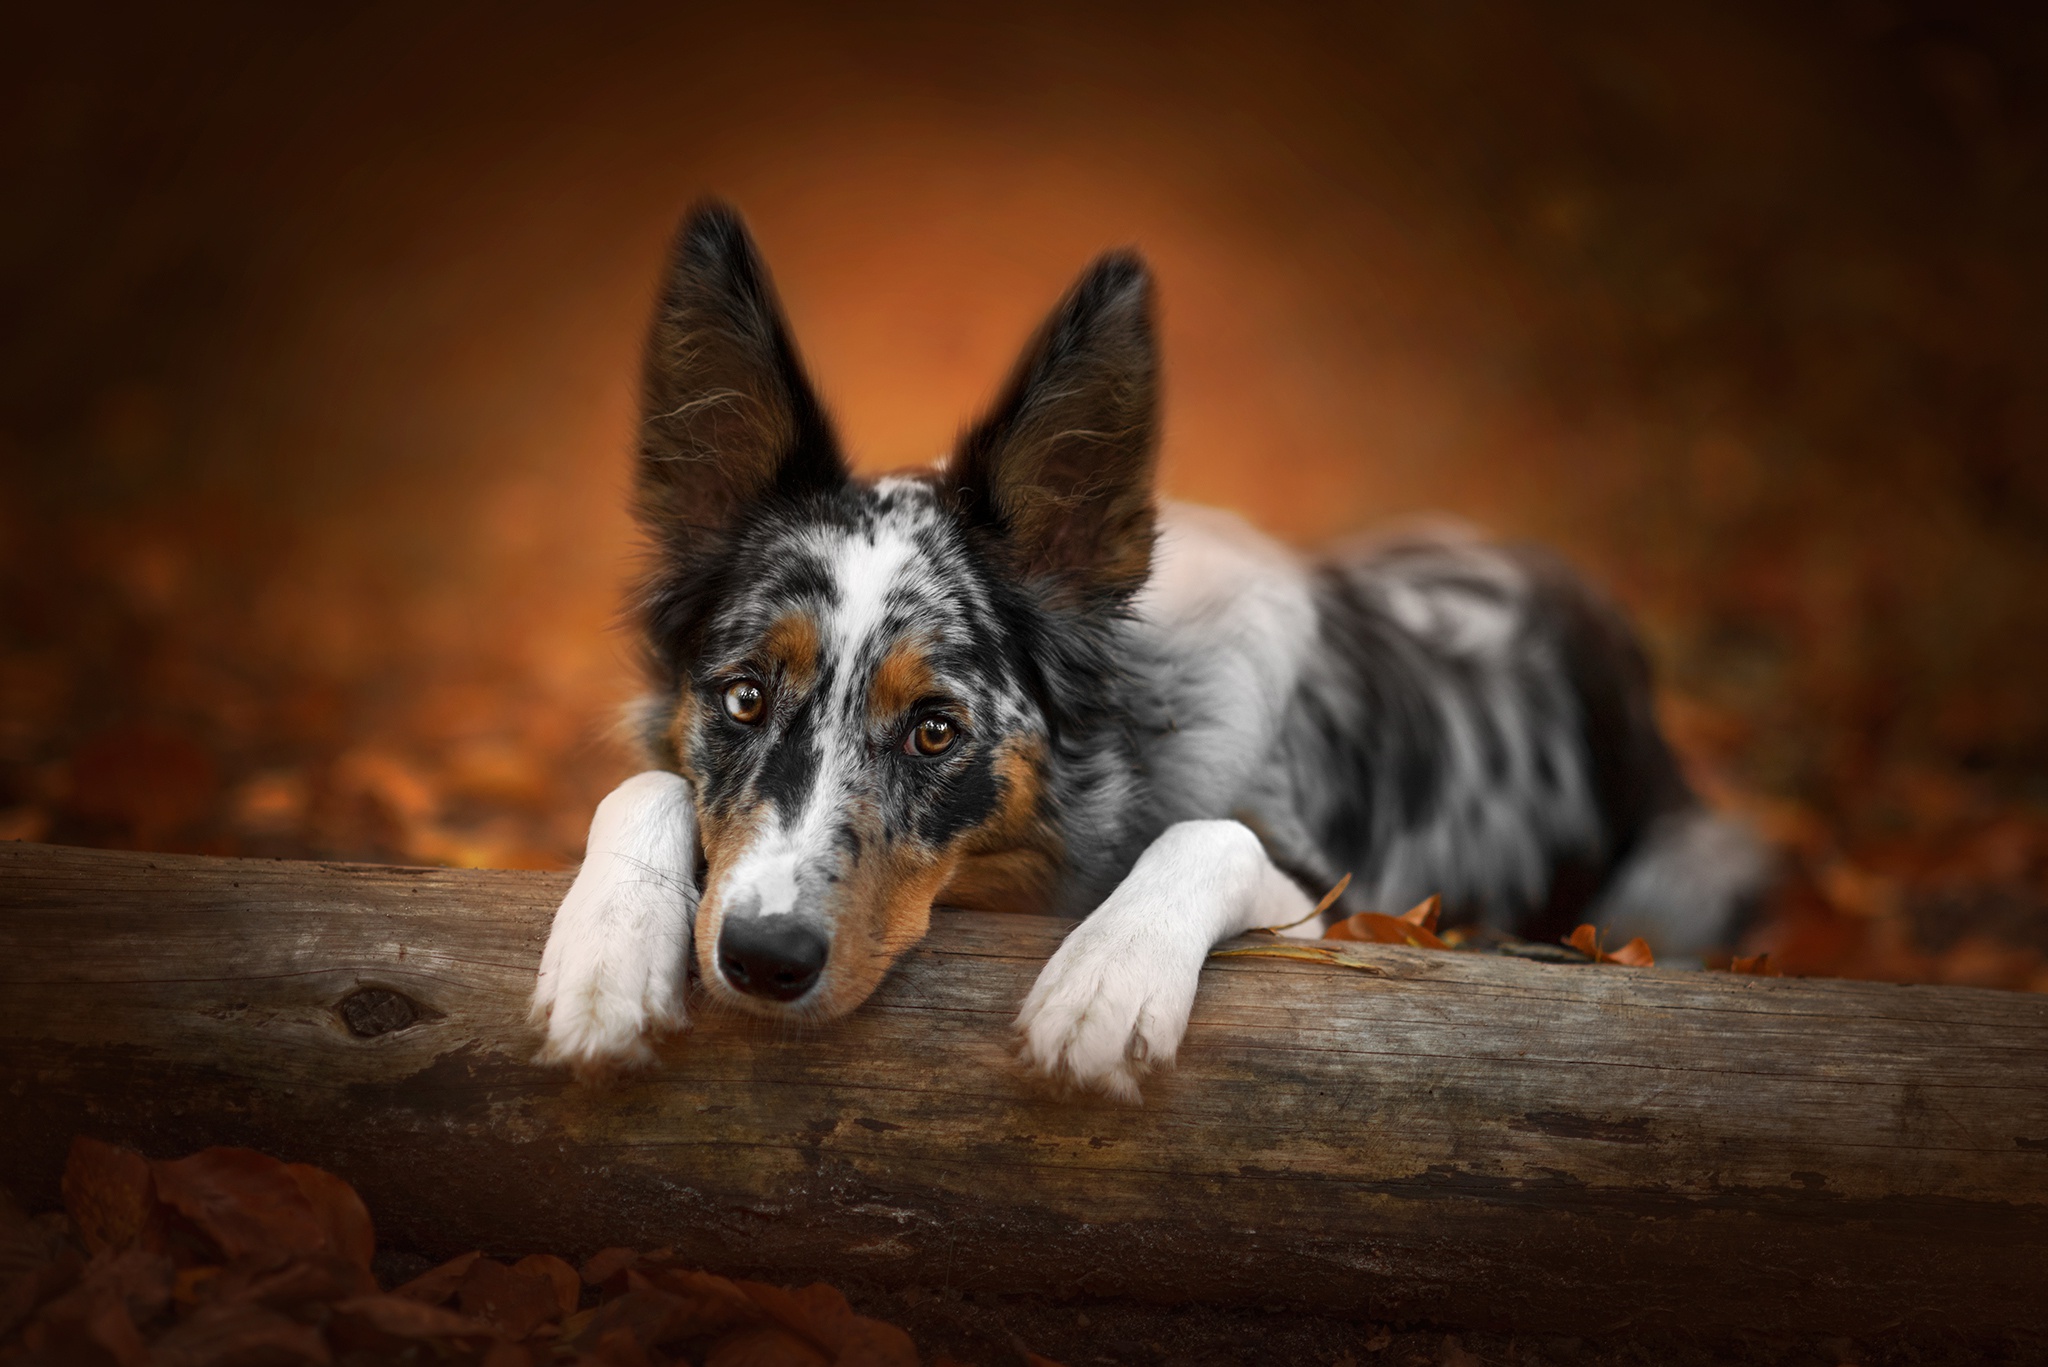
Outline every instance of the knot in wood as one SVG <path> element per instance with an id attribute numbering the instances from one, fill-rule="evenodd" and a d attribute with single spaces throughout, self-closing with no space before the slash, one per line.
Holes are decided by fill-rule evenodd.
<path id="1" fill-rule="evenodd" d="M 366 987 L 351 994 L 338 1003 L 336 1008 L 352 1034 L 362 1038 L 371 1038 L 403 1029 L 415 1023 L 420 1017 L 419 1008 L 408 998 L 389 989 Z"/>

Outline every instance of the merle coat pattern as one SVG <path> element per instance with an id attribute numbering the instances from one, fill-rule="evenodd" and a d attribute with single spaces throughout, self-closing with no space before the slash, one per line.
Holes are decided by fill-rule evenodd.
<path id="1" fill-rule="evenodd" d="M 1354 874 L 1345 907 L 1397 910 L 1439 891 L 1453 912 L 1505 931 L 1548 932 L 1586 912 L 1616 934 L 1646 933 L 1667 957 L 1724 942 L 1761 872 L 1748 835 L 1699 807 L 1655 728 L 1643 655 L 1613 609 L 1554 561 L 1446 527 L 1302 559 L 1226 513 L 1154 504 L 1157 374 L 1149 278 L 1134 254 L 1100 258 L 1048 318 L 990 411 L 936 467 L 868 482 L 851 478 L 751 241 L 731 210 L 710 204 L 688 217 L 678 237 L 647 350 L 636 506 L 652 550 L 641 610 L 652 686 L 636 717 L 652 766 L 599 805 L 585 862 L 552 927 L 533 1003 L 547 1058 L 589 1071 L 650 1060 L 650 1038 L 683 1025 L 690 959 L 707 994 L 762 1014 L 825 1020 L 858 1007 L 941 905 L 1059 911 L 1081 918 L 1021 1006 L 1023 1060 L 1061 1082 L 1126 1098 L 1179 1047 L 1205 952 L 1227 935 L 1302 918 L 1342 873 Z"/>

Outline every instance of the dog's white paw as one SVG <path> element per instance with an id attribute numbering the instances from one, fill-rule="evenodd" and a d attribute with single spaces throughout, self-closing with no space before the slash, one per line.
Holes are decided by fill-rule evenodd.
<path id="1" fill-rule="evenodd" d="M 569 943 L 553 962 L 544 958 L 529 1014 L 533 1024 L 544 1028 L 544 1041 L 535 1061 L 569 1067 L 581 1075 L 596 1075 L 648 1066 L 654 1062 L 652 1040 L 688 1026 L 684 995 L 686 963 L 664 964 L 637 946 L 615 945 L 609 954 L 590 943 Z"/>
<path id="2" fill-rule="evenodd" d="M 1150 1070 L 1171 1065 L 1189 1020 L 1206 945 L 1172 933 L 1172 926 L 1153 911 L 1121 903 L 1121 893 L 1074 930 L 1047 963 L 1025 1001 L 1016 1024 L 1023 1037 L 1019 1056 L 1028 1067 L 1064 1086 L 1099 1092 L 1130 1104 L 1140 1101 L 1139 1082 Z"/>
<path id="3" fill-rule="evenodd" d="M 529 1017 L 545 1033 L 536 1062 L 567 1066 L 588 1077 L 652 1064 L 652 1039 L 687 1026 L 685 998 L 695 900 L 690 849 L 693 837 L 683 781 L 671 774 L 642 774 L 604 799 L 593 822 L 589 854 L 556 915 L 543 955 Z"/>

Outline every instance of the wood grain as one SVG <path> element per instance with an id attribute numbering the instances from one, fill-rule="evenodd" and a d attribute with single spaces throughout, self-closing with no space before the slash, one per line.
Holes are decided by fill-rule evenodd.
<path id="1" fill-rule="evenodd" d="M 25 1202 L 53 1205 L 65 1143 L 78 1131 L 168 1156 L 213 1143 L 245 1144 L 333 1169 L 362 1189 L 386 1242 L 431 1255 L 670 1245 L 718 1270 L 884 1286 L 1292 1304 L 1477 1328 L 1592 1333 L 1629 1325 L 1868 1333 L 1893 1324 L 2048 1329 L 2048 997 L 1994 991 L 1579 967 L 1373 945 L 1346 950 L 1371 972 L 1248 957 L 1210 963 L 1177 1071 L 1152 1081 L 1142 1109 L 1046 1097 L 1009 1066 L 1009 1020 L 1063 927 L 1049 918 L 950 912 L 854 1017 L 807 1034 L 714 1018 L 663 1049 L 661 1069 L 600 1092 L 533 1066 L 523 1007 L 563 876 L 172 857 L 0 844 L 0 1174 Z"/>

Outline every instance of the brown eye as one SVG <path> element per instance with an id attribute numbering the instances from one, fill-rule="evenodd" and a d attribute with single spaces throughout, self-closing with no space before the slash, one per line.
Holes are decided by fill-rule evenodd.
<path id="1" fill-rule="evenodd" d="M 958 729 L 949 718 L 934 715 L 923 718 L 912 730 L 909 747 L 914 753 L 926 756 L 935 756 L 943 753 L 954 744 Z"/>
<path id="2" fill-rule="evenodd" d="M 752 680 L 743 679 L 728 685 L 724 692 L 724 707 L 729 717 L 744 724 L 752 725 L 761 719 L 765 711 L 765 694 L 760 685 Z"/>

